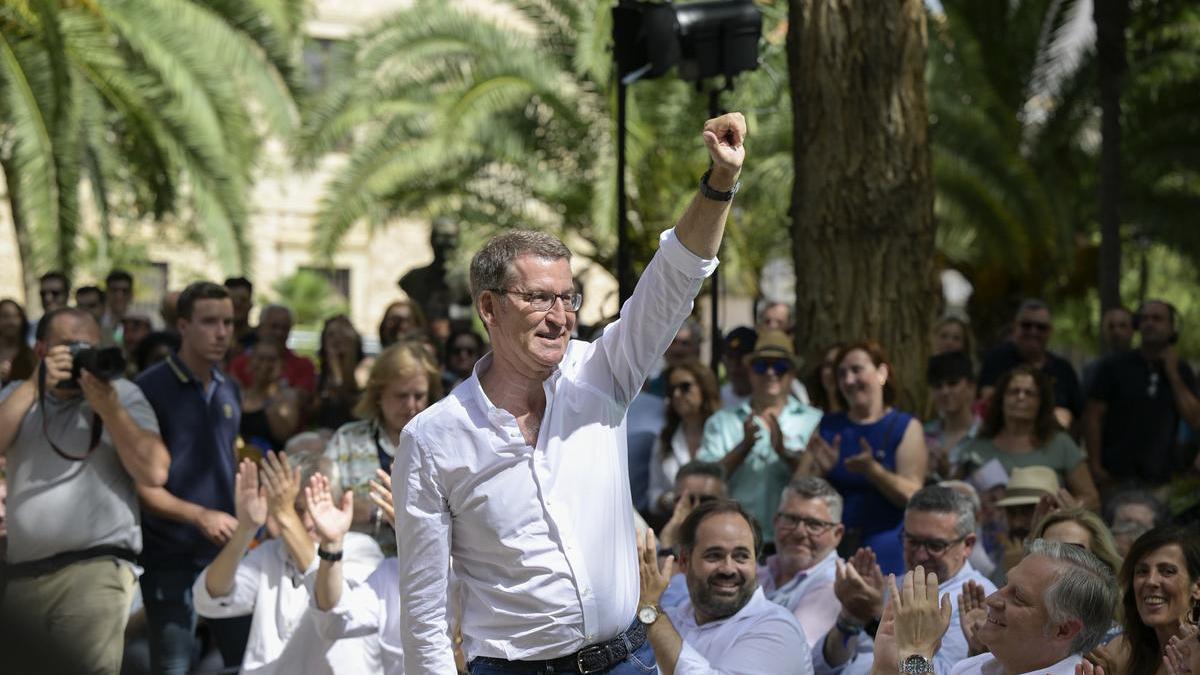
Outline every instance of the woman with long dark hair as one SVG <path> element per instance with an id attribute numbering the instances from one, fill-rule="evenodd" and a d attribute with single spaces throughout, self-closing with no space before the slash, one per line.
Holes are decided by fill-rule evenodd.
<path id="1" fill-rule="evenodd" d="M 693 460 L 701 448 L 705 421 L 721 407 L 719 389 L 712 371 L 698 362 L 690 361 L 669 367 L 664 374 L 667 385 L 666 419 L 662 430 L 652 450 L 650 462 L 649 503 L 656 514 L 669 517 L 674 506 L 674 481 L 679 468 Z"/>
<path id="2" fill-rule="evenodd" d="M 1200 532 L 1193 528 L 1166 526 L 1148 531 L 1136 540 L 1125 559 L 1120 575 L 1122 587 L 1123 634 L 1106 647 L 1100 648 L 1088 655 L 1089 660 L 1104 666 L 1107 675 L 1163 675 L 1167 672 L 1163 662 L 1164 650 L 1171 638 L 1184 632 L 1191 633 L 1200 617 Z"/>
<path id="3" fill-rule="evenodd" d="M 16 301 L 7 298 L 0 301 L 0 386 L 5 385 L 12 381 L 29 379 L 37 369 L 38 359 L 26 341 L 30 325 L 24 310 Z"/>
<path id="4" fill-rule="evenodd" d="M 317 386 L 317 396 L 314 420 L 315 426 L 334 430 L 355 419 L 353 411 L 361 395 L 361 389 L 356 379 L 356 370 L 365 357 L 362 338 L 346 315 L 338 314 L 326 320 L 321 331 L 319 352 L 320 364 Z"/>
<path id="5" fill-rule="evenodd" d="M 1028 365 L 1020 365 L 1000 377 L 997 381 L 993 398 L 976 439 L 964 448 L 962 464 L 965 476 L 995 458 L 1010 474 L 1015 467 L 1046 466 L 1055 470 L 1061 484 L 1085 507 L 1094 509 L 1099 507 L 1099 495 L 1083 453 L 1060 425 L 1054 413 L 1055 403 L 1053 384 L 1045 373 Z"/>

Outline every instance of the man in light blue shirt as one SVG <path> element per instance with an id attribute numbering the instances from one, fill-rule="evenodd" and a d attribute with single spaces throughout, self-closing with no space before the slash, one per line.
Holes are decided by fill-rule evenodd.
<path id="1" fill-rule="evenodd" d="M 949 594 L 953 609 L 949 627 L 942 639 L 942 647 L 934 659 L 935 673 L 949 673 L 955 665 L 969 656 L 968 644 L 960 626 L 958 598 L 967 582 L 979 584 L 989 596 L 997 587 L 970 565 L 968 559 L 976 542 L 974 508 L 967 497 L 947 487 L 929 486 L 915 493 L 906 507 L 902 532 L 904 557 L 907 570 L 913 570 L 920 564 L 925 570 L 935 572 L 939 580 L 939 595 Z M 848 564 L 839 566 L 834 590 L 843 607 L 835 625 L 813 649 L 815 675 L 865 675 L 870 672 L 873 660 L 874 645 L 870 635 L 882 616 L 884 578 L 878 573 L 864 577 Z M 871 594 L 871 586 L 878 597 L 874 607 L 865 612 L 860 608 L 864 603 L 851 601 L 851 594 L 859 598 Z"/>
<path id="2" fill-rule="evenodd" d="M 783 490 L 791 478 L 812 434 L 823 416 L 820 410 L 803 404 L 789 394 L 798 364 L 790 338 L 782 332 L 766 332 L 759 335 L 755 349 L 744 358 L 750 369 L 752 391 L 750 400 L 738 407 L 719 411 L 706 422 L 702 447 L 696 459 L 721 464 L 725 470 L 731 497 L 744 505 L 763 526 L 764 540 L 775 541 L 773 519 Z"/>

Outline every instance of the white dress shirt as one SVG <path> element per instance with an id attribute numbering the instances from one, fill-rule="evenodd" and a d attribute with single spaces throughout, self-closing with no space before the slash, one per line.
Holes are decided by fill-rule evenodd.
<path id="1" fill-rule="evenodd" d="M 939 584 L 939 595 L 948 593 L 952 604 L 952 614 L 948 629 L 943 636 L 940 649 L 934 658 L 934 669 L 937 674 L 949 673 L 955 665 L 967 658 L 969 650 L 966 639 L 962 632 L 959 616 L 958 596 L 967 580 L 971 580 L 982 585 L 987 596 L 996 591 L 995 585 L 971 566 L 968 560 L 955 576 Z M 856 647 L 849 660 L 840 667 L 830 666 L 824 659 L 824 640 L 820 641 L 813 649 L 813 662 L 817 675 L 865 675 L 870 672 L 873 661 L 874 644 L 870 637 L 865 632 L 859 636 Z"/>
<path id="2" fill-rule="evenodd" d="M 833 589 L 836 578 L 836 565 L 838 558 L 836 550 L 831 550 L 827 555 L 809 569 L 799 572 L 780 587 L 775 587 L 775 573 L 778 568 L 778 555 L 767 558 L 766 563 L 758 572 L 760 583 L 769 600 L 782 606 L 792 612 L 803 628 L 810 647 L 814 647 L 835 623 L 841 608 Z"/>
<path id="3" fill-rule="evenodd" d="M 253 614 L 249 637 L 240 672 L 245 674 L 266 675 L 277 673 L 281 675 L 339 673 L 380 673 L 381 669 L 378 649 L 362 638 L 335 641 L 322 639 L 316 628 L 314 610 L 310 610 L 310 595 L 319 560 L 316 556 L 307 570 L 299 571 L 281 540 L 273 539 L 264 542 L 247 554 L 238 565 L 233 589 L 228 595 L 214 598 L 208 592 L 206 585 L 208 567 L 197 577 L 192 590 L 197 614 L 209 618 L 224 618 Z M 370 536 L 349 532 L 344 541 L 344 573 L 347 579 L 360 582 L 368 576 L 382 558 L 379 548 Z"/>
<path id="4" fill-rule="evenodd" d="M 619 318 L 594 343 L 571 341 L 560 365 L 543 384 L 546 401 L 536 447 L 528 446 L 513 414 L 492 404 L 480 386 L 480 377 L 491 365 L 490 353 L 476 365 L 474 373 L 446 397 L 415 417 L 404 430 L 393 469 L 401 595 L 401 627 L 406 674 L 455 672 L 446 619 L 447 570 L 452 553 L 455 573 L 463 587 L 463 636 L 467 658 L 483 656 L 512 660 L 543 660 L 569 655 L 585 646 L 609 640 L 628 628 L 636 612 L 639 582 L 626 449 L 625 412 L 657 358 L 664 352 L 687 315 L 704 278 L 714 270 L 718 261 L 701 259 L 686 249 L 670 229 L 660 237 L 660 246 Z"/>
<path id="5" fill-rule="evenodd" d="M 1004 671 L 1003 667 L 991 653 L 985 653 L 961 661 L 950 671 L 950 675 L 1003 675 Z M 1019 675 L 1075 675 L 1075 666 L 1082 662 L 1082 655 L 1073 654 L 1060 661 L 1047 667 L 1027 672 Z"/>
<path id="6" fill-rule="evenodd" d="M 343 589 L 338 603 L 326 612 L 316 607 L 315 596 L 312 603 L 318 633 L 326 640 L 361 637 L 376 643 L 381 654 L 384 675 L 404 675 L 403 648 L 401 640 L 399 577 L 396 557 L 386 557 L 362 584 L 353 583 L 343 578 Z M 458 614 L 458 593 L 451 592 L 448 599 L 450 603 L 448 610 L 450 617 Z M 453 579 L 450 587 L 457 589 Z"/>
<path id="7" fill-rule="evenodd" d="M 812 663 L 808 642 L 800 625 L 793 615 L 782 607 L 766 599 L 762 589 L 757 587 L 748 604 L 731 617 L 698 625 L 691 600 L 665 611 L 684 642 L 673 675 L 764 675 L 812 675 Z"/>
<path id="8" fill-rule="evenodd" d="M 669 449 L 664 447 L 660 437 L 655 440 L 650 459 L 649 472 L 650 479 L 648 492 L 649 508 L 657 512 L 657 502 L 663 493 L 673 488 L 676 475 L 681 467 L 691 461 L 692 454 L 681 422 L 672 435 Z M 669 509 L 664 515 L 670 515 Z"/>

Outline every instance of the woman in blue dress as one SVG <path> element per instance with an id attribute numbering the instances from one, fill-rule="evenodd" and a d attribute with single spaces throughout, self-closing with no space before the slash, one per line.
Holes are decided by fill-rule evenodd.
<path id="1" fill-rule="evenodd" d="M 921 425 L 913 415 L 893 409 L 894 387 L 890 380 L 891 368 L 883 348 L 872 340 L 846 345 L 837 355 L 836 378 L 844 411 L 825 415 L 809 449 L 810 460 L 801 464 L 801 471 L 825 477 L 844 499 L 843 522 L 846 528 L 842 549 L 847 556 L 860 546 L 871 547 L 883 572 L 901 574 L 905 571 L 901 540 L 904 507 L 910 497 L 923 486 L 928 464 L 928 455 Z"/>

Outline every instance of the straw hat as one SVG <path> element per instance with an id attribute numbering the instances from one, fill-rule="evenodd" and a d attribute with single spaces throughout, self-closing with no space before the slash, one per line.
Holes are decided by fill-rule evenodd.
<path id="1" fill-rule="evenodd" d="M 758 335 L 754 350 L 744 356 L 743 361 L 747 364 L 763 359 L 777 359 L 790 361 L 795 369 L 800 369 L 804 360 L 796 356 L 792 343 L 791 337 L 780 331 L 764 331 Z"/>
<path id="2" fill-rule="evenodd" d="M 1045 466 L 1013 467 L 1008 483 L 1005 498 L 998 501 L 996 505 L 1002 507 L 1030 505 L 1037 504 L 1042 496 L 1056 494 L 1060 486 L 1056 472 L 1050 468 Z"/>

